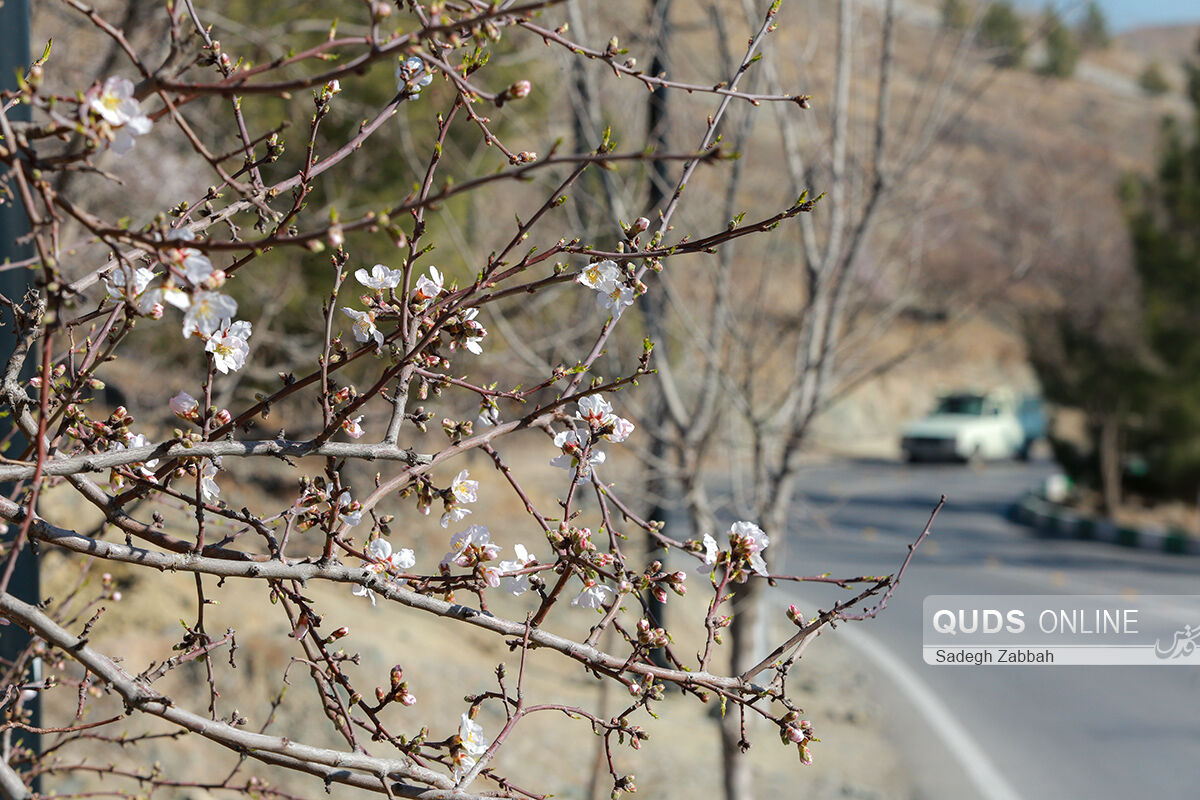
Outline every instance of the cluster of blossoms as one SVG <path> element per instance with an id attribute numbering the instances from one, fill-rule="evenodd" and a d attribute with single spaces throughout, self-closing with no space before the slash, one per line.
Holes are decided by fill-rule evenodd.
<path id="1" fill-rule="evenodd" d="M 412 568 L 416 562 L 414 551 L 407 548 L 394 551 L 390 542 L 382 538 L 376 538 L 369 543 L 365 552 L 367 559 L 364 563 L 364 567 L 371 573 L 375 575 L 391 575 Z M 365 586 L 357 584 L 350 589 L 355 596 L 367 596 L 375 606 L 375 598 L 371 590 Z M 349 493 L 343 493 L 347 498 Z"/>
<path id="2" fill-rule="evenodd" d="M 140 314 L 155 319 L 161 319 L 166 303 L 183 311 L 182 335 L 186 338 L 195 337 L 204 340 L 206 351 L 212 355 L 213 367 L 225 374 L 242 369 L 249 354 L 248 341 L 252 333 L 251 322 L 234 319 L 238 309 L 236 299 L 215 290 L 224 285 L 227 276 L 197 249 L 180 245 L 165 249 L 161 257 L 166 269 L 160 285 L 150 288 L 157 275 L 152 269 L 119 265 L 104 281 L 109 298 L 126 302 Z M 166 240 L 183 242 L 192 240 L 193 234 L 184 228 L 169 232 Z"/>
<path id="3" fill-rule="evenodd" d="M 399 287 L 403 279 L 403 272 L 377 263 L 369 272 L 362 268 L 355 272 L 355 278 L 364 286 L 375 291 L 374 296 L 364 295 L 362 299 L 368 310 L 343 308 L 343 312 L 353 320 L 352 331 L 357 342 L 364 343 L 373 341 L 381 348 L 387 338 L 377 325 L 379 318 L 399 316 L 400 309 L 394 302 L 394 290 Z M 476 320 L 478 308 L 470 308 L 461 310 L 445 321 L 439 331 L 449 336 L 448 350 L 452 352 L 461 347 L 476 355 L 482 354 L 482 339 L 488 335 L 486 329 Z M 431 266 L 428 273 L 418 279 L 409 299 L 412 310 L 418 313 L 427 309 L 430 302 L 444 294 L 444 277 L 435 266 Z M 448 366 L 448 362 L 435 354 L 427 356 L 428 367 Z M 434 320 L 424 319 L 423 325 L 432 325 Z"/>
<path id="4" fill-rule="evenodd" d="M 573 479 L 577 473 L 582 478 L 589 477 L 594 466 L 604 463 L 606 456 L 603 451 L 595 450 L 591 445 L 600 438 L 615 443 L 624 442 L 636 428 L 633 423 L 613 413 L 611 404 L 599 395 L 589 395 L 578 401 L 575 419 L 586 424 L 587 434 L 574 429 L 563 430 L 554 436 L 554 444 L 563 452 L 551 460 L 550 465 L 569 470 Z"/>
<path id="5" fill-rule="evenodd" d="M 634 288 L 626 284 L 624 273 L 614 261 L 605 260 L 591 264 L 576 276 L 576 282 L 597 292 L 597 301 L 600 307 L 610 313 L 615 321 L 620 318 L 625 308 L 633 304 L 635 296 Z"/>
<path id="6" fill-rule="evenodd" d="M 742 565 L 747 564 L 756 573 L 764 577 L 768 575 L 767 567 L 761 552 L 769 545 L 769 536 L 754 523 L 746 521 L 734 522 L 727 533 L 728 545 L 727 549 L 721 551 L 715 538 L 707 532 L 701 540 L 703 564 L 698 568 L 701 573 L 711 574 L 718 564 L 725 564 L 730 571 L 731 577 L 738 582 L 744 582 L 747 577 Z"/>
<path id="7" fill-rule="evenodd" d="M 86 125 L 93 127 L 102 138 L 109 141 L 112 152 L 120 156 L 128 152 L 135 144 L 135 137 L 143 135 L 150 131 L 153 121 L 141 111 L 140 104 L 134 95 L 135 89 L 131 80 L 110 76 L 103 85 L 93 85 L 84 95 L 80 110 L 80 119 Z"/>
<path id="8" fill-rule="evenodd" d="M 518 559 L 501 561 L 494 565 L 490 563 L 499 559 L 501 547 L 490 539 L 490 532 L 485 526 L 473 525 L 453 536 L 450 543 L 451 550 L 442 558 L 441 567 L 443 572 L 448 573 L 451 565 L 475 570 L 486 585 L 492 588 L 500 587 L 517 597 L 531 587 L 529 574 L 506 575 L 523 569 L 532 563 L 536 563 L 536 558 L 530 555 L 522 543 L 514 547 Z"/>

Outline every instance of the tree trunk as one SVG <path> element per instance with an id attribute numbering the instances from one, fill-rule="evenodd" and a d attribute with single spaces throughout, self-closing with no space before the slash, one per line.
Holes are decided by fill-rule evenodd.
<path id="1" fill-rule="evenodd" d="M 1103 509 L 1106 515 L 1112 516 L 1119 507 L 1122 499 L 1120 436 L 1118 417 L 1112 413 L 1106 413 L 1100 417 L 1097 439 L 1097 448 Z"/>

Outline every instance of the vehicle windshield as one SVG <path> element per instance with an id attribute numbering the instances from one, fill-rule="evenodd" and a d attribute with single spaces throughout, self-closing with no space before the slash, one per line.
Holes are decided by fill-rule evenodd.
<path id="1" fill-rule="evenodd" d="M 935 413 L 940 414 L 952 414 L 982 416 L 983 412 L 983 397 L 975 395 L 954 395 L 941 399 Z"/>

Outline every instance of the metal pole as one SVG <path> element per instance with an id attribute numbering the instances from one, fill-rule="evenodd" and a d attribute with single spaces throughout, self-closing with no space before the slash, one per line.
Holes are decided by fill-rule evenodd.
<path id="1" fill-rule="evenodd" d="M 0 87 L 10 91 L 17 87 L 17 72 L 28 68 L 30 61 L 30 8 L 28 0 L 0 0 Z M 18 196 L 0 206 L 0 264 L 32 257 L 34 249 L 30 241 L 17 241 L 29 233 L 28 218 Z M 27 547 L 20 555 L 8 589 L 9 593 L 25 602 L 36 603 L 40 601 L 39 577 L 36 558 L 31 549 Z M 11 625 L 0 629 L 0 659 L 10 662 L 19 656 L 29 643 L 29 636 L 20 628 Z M 19 302 L 31 285 L 30 271 L 22 269 L 0 272 L 0 293 Z M 7 361 L 15 346 L 15 326 L 11 319 L 3 319 L 4 325 L 0 330 L 0 363 Z M 10 740 L 12 745 L 39 751 L 41 743 L 36 735 L 20 732 Z M 31 120 L 30 107 L 18 104 L 6 113 L 11 122 Z M 40 727 L 40 694 L 26 704 L 32 713 L 32 724 Z M 16 436 L 10 446 L 9 453 L 19 453 L 27 442 Z M 7 541 L 16 535 L 19 526 L 11 525 L 2 538 Z M 0 485 L 0 493 L 9 494 L 13 489 L 13 485 Z M 11 416 L 0 421 L 0 425 L 13 425 Z M 25 678 L 36 680 L 39 676 L 31 673 Z M 32 791 L 40 792 L 36 780 Z"/>

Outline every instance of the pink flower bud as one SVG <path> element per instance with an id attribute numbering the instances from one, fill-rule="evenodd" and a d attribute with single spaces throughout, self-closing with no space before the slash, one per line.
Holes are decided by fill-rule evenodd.
<path id="1" fill-rule="evenodd" d="M 640 217 L 632 224 L 632 230 L 637 233 L 645 232 L 649 228 L 650 222 L 646 217 Z"/>

